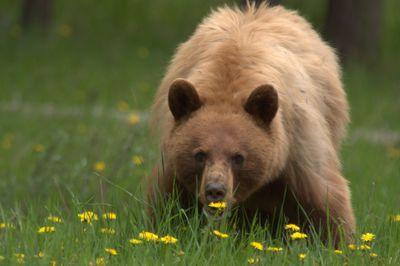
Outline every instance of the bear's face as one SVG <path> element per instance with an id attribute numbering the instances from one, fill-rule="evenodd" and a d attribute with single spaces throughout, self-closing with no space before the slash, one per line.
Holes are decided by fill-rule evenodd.
<path id="1" fill-rule="evenodd" d="M 171 86 L 169 97 L 169 107 L 175 119 L 175 126 L 168 139 L 165 148 L 170 156 L 169 160 L 174 174 L 180 183 L 190 192 L 199 196 L 200 202 L 205 206 L 212 202 L 226 201 L 231 206 L 244 201 L 253 193 L 273 178 L 278 167 L 276 156 L 277 152 L 277 143 L 271 123 L 278 109 L 277 100 L 277 94 L 271 86 L 257 88 L 249 97 L 241 110 L 234 110 L 228 106 L 202 103 L 193 85 L 184 80 L 177 80 Z M 212 211 L 206 207 L 206 211 Z"/>

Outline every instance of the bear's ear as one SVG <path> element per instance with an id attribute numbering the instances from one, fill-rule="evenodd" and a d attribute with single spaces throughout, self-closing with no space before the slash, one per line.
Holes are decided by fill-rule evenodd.
<path id="1" fill-rule="evenodd" d="M 244 106 L 245 111 L 254 117 L 258 121 L 263 123 L 261 124 L 269 125 L 275 116 L 277 112 L 278 108 L 278 95 L 275 89 L 270 85 L 261 85 L 254 90 L 250 95 L 247 100 Z"/>
<path id="2" fill-rule="evenodd" d="M 169 91 L 168 98 L 168 102 L 170 110 L 174 117 L 176 121 L 178 121 L 185 117 L 186 117 L 201 107 L 201 102 L 198 94 L 195 88 L 191 83 L 186 80 L 182 79 L 176 79 L 171 85 Z"/>

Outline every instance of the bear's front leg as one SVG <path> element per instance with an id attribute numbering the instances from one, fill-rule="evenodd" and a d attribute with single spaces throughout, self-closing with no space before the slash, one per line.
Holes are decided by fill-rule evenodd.
<path id="1" fill-rule="evenodd" d="M 179 182 L 176 177 L 174 173 L 167 167 L 163 169 L 160 167 L 153 167 L 152 175 L 148 177 L 146 181 L 147 191 L 147 200 L 146 204 L 147 208 L 147 212 L 153 225 L 156 225 L 157 219 L 157 214 L 161 213 L 165 208 L 172 196 L 174 198 L 171 200 L 178 200 L 181 208 L 188 209 L 195 206 L 196 200 L 194 200 L 194 196 L 189 193 Z"/>
<path id="2" fill-rule="evenodd" d="M 325 175 L 316 175 L 312 173 L 308 173 L 307 177 L 303 176 L 298 176 L 289 178 L 288 183 L 296 198 L 305 212 L 305 216 L 306 222 L 311 222 L 311 225 L 315 228 L 317 233 L 321 233 L 322 240 L 327 243 L 331 240 L 333 244 L 337 247 L 341 240 L 348 242 L 351 240 L 355 231 L 355 221 L 354 214 L 352 209 L 350 192 L 349 190 L 348 181 L 339 174 L 332 171 L 325 171 Z"/>
<path id="3" fill-rule="evenodd" d="M 336 188 L 332 191 L 327 191 L 325 196 L 326 196 L 325 202 L 323 201 L 318 204 L 305 204 L 308 217 L 316 230 L 316 232 L 321 234 L 322 240 L 326 243 L 332 242 L 336 248 L 342 240 L 347 243 L 351 241 L 355 230 L 355 221 L 353 211 L 351 206 L 350 197 L 347 186 L 343 186 L 340 188 Z"/>

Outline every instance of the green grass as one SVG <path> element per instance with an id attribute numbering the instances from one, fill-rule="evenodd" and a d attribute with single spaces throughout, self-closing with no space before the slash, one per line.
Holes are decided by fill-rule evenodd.
<path id="1" fill-rule="evenodd" d="M 332 248 L 310 241 L 288 242 L 270 237 L 268 228 L 255 227 L 249 232 L 240 231 L 230 223 L 222 223 L 220 230 L 229 234 L 230 238 L 220 239 L 211 233 L 218 226 L 206 223 L 204 217 L 193 216 L 180 211 L 172 212 L 177 202 L 172 198 L 154 228 L 146 216 L 143 192 L 144 177 L 149 174 L 159 155 L 147 125 L 148 109 L 157 86 L 176 44 L 188 34 L 208 8 L 203 6 L 194 13 L 179 14 L 188 8 L 186 1 L 178 1 L 171 8 L 159 1 L 154 1 L 161 5 L 157 10 L 158 18 L 154 21 L 148 20 L 153 11 L 140 4 L 142 13 L 133 19 L 137 25 L 142 20 L 147 30 L 134 31 L 128 19 L 132 6 L 113 6 L 107 21 L 114 21 L 110 26 L 100 24 L 107 12 L 94 5 L 91 18 L 76 17 L 71 6 L 61 7 L 54 27 L 46 36 L 34 31 L 17 36 L 13 32 L 15 7 L 9 7 L 10 11 L 0 23 L 0 48 L 0 222 L 12 223 L 16 228 L 0 229 L 0 255 L 6 258 L 0 265 L 17 264 L 15 253 L 24 253 L 26 265 L 46 265 L 51 261 L 66 265 L 75 264 L 87 265 L 102 256 L 111 264 L 245 265 L 249 257 L 260 258 L 260 264 L 291 265 L 299 263 L 298 253 L 307 253 L 304 264 L 396 265 L 400 264 L 400 222 L 391 222 L 388 216 L 399 213 L 400 159 L 398 154 L 400 127 L 400 83 L 397 66 L 383 63 L 373 70 L 355 64 L 344 69 L 344 80 L 350 101 L 352 121 L 342 155 L 345 176 L 350 180 L 358 228 L 357 241 L 362 233 L 369 231 L 377 235 L 371 250 L 379 255 L 374 260 L 368 256 L 369 252 L 351 251 L 343 246 L 344 255 L 334 254 Z M 179 239 L 177 245 L 166 245 L 158 243 L 130 244 L 128 240 L 144 230 L 150 230 L 160 235 L 171 235 Z M 76 215 L 85 210 L 92 210 L 99 214 L 109 211 L 116 212 L 118 216 L 116 221 L 96 221 L 92 225 L 82 224 Z M 51 214 L 63 217 L 63 224 L 55 224 L 56 232 L 49 234 L 37 234 L 41 226 L 53 224 L 45 219 Z M 276 254 L 254 250 L 248 245 L 252 241 L 259 241 L 266 245 L 282 247 L 283 251 Z M 65 37 L 57 34 L 59 25 L 72 25 L 72 35 Z M 129 114 L 138 112 L 141 122 L 132 126 L 128 121 Z M 93 170 L 93 164 L 103 160 L 107 166 L 101 174 Z M 113 227 L 116 231 L 115 235 L 100 234 L 101 227 Z M 116 248 L 119 254 L 110 258 L 104 250 L 108 247 Z M 134 165 L 132 156 L 141 156 L 145 159 L 142 165 Z M 129 104 L 129 110 L 118 110 L 121 100 Z M 171 31 L 163 32 L 156 27 L 161 24 Z M 46 256 L 41 259 L 34 257 L 41 250 Z M 309 14 L 316 22 L 321 15 Z M 43 151 L 37 151 L 37 144 L 43 145 Z M 183 18 L 189 22 L 180 27 Z M 167 14 L 174 8 L 175 13 Z"/>

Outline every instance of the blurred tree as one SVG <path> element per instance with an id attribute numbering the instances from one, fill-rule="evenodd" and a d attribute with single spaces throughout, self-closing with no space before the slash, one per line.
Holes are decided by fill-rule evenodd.
<path id="1" fill-rule="evenodd" d="M 51 22 L 53 6 L 53 0 L 22 0 L 22 10 L 21 23 L 24 28 L 30 27 L 35 23 L 39 23 L 42 29 L 47 29 Z"/>
<path id="2" fill-rule="evenodd" d="M 382 14 L 383 8 L 381 0 L 329 0 L 326 19 L 325 32 L 328 38 L 338 50 L 342 58 L 347 61 L 350 57 L 365 60 L 373 60 L 379 53 L 379 47 L 382 19 Z"/>

